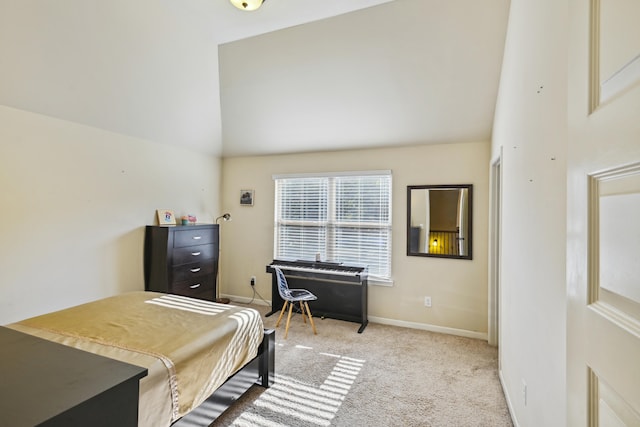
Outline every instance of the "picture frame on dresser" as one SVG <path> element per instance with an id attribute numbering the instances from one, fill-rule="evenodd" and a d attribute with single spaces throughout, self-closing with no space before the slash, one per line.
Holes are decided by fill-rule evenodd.
<path id="1" fill-rule="evenodd" d="M 172 210 L 162 209 L 157 209 L 157 217 L 158 225 L 176 225 L 176 221 L 174 213 Z"/>

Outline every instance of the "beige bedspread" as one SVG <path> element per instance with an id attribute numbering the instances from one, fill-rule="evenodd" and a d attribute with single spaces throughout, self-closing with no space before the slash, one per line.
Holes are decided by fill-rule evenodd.
<path id="1" fill-rule="evenodd" d="M 167 426 L 200 404 L 231 375 L 256 356 L 263 334 L 263 324 L 259 313 L 255 310 L 177 296 L 150 292 L 133 292 L 85 304 L 21 321 L 7 326 L 16 330 L 147 368 L 150 374 L 141 380 L 139 426 Z"/>

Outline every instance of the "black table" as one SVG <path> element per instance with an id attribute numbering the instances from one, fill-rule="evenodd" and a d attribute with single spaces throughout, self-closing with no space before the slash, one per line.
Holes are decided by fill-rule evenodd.
<path id="1" fill-rule="evenodd" d="M 4 327 L 0 327 L 0 425 L 16 427 L 27 426 L 44 426 L 48 427 L 63 426 L 137 426 L 138 410 L 139 380 L 147 374 L 147 369 L 118 361 L 42 339 Z"/>

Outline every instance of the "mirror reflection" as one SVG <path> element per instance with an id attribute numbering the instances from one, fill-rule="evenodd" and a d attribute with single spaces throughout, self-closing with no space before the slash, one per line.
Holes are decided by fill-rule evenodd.
<path id="1" fill-rule="evenodd" d="M 419 185 L 407 187 L 407 255 L 412 256 L 445 257 L 449 258 L 472 259 L 472 184 L 463 185 Z"/>

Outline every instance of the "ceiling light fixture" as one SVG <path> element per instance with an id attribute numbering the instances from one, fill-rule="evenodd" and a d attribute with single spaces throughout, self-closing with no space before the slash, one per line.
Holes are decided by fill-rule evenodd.
<path id="1" fill-rule="evenodd" d="M 256 10 L 263 4 L 265 0 L 230 0 L 230 1 L 233 5 L 239 9 L 246 11 L 252 11 Z"/>

